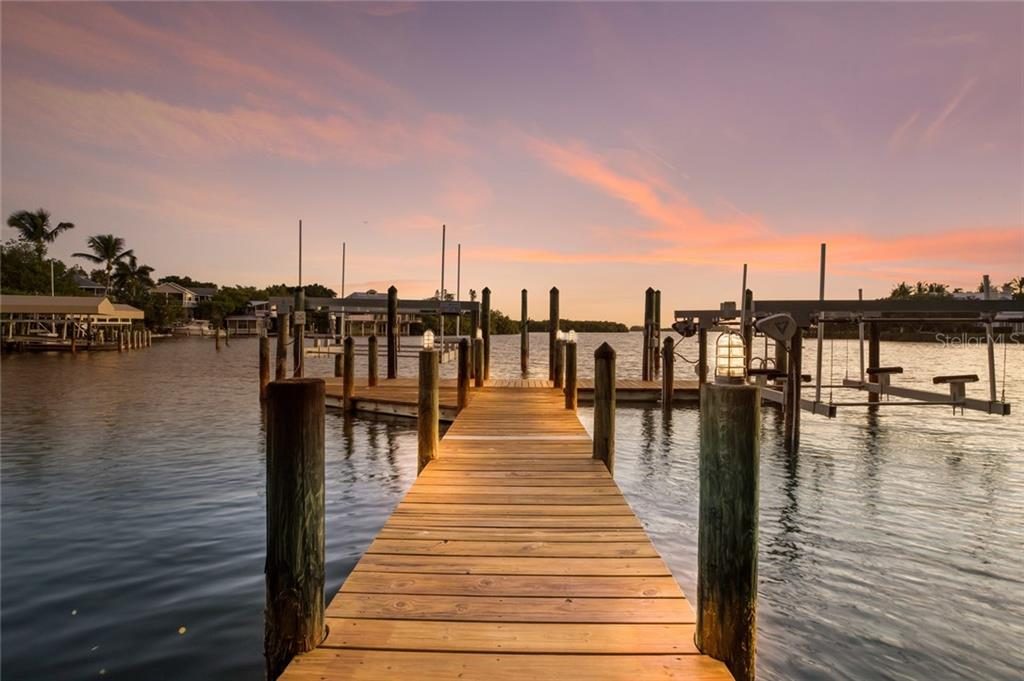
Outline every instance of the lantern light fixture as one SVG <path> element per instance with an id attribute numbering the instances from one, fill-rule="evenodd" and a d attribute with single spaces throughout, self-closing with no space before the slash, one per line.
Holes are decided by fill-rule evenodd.
<path id="1" fill-rule="evenodd" d="M 434 333 L 429 329 L 424 331 L 422 339 L 422 345 L 424 350 L 434 350 Z"/>
<path id="2" fill-rule="evenodd" d="M 483 333 L 482 328 L 477 328 L 476 333 L 476 338 L 482 340 L 483 338 Z"/>
<path id="3" fill-rule="evenodd" d="M 567 334 L 567 338 L 568 342 L 572 343 L 576 343 L 577 339 L 577 335 L 575 330 L 570 330 Z"/>
<path id="4" fill-rule="evenodd" d="M 716 342 L 716 357 L 715 384 L 741 384 L 745 382 L 746 375 L 745 360 L 745 345 L 742 336 L 731 331 L 721 333 Z"/>

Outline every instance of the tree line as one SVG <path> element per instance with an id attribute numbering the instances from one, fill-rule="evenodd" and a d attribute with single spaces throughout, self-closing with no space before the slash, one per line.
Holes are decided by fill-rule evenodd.
<path id="1" fill-rule="evenodd" d="M 964 293 L 962 288 L 953 288 L 946 284 L 937 282 L 918 281 L 914 284 L 909 284 L 904 281 L 893 287 L 889 297 L 893 299 L 932 298 L 945 298 L 952 297 L 954 293 Z M 1002 290 L 1011 292 L 1014 299 L 1024 299 L 1024 276 L 1019 276 L 1006 282 L 1000 287 L 990 286 L 991 291 L 998 291 Z M 977 285 L 975 292 L 984 292 L 984 280 Z"/>
<path id="2" fill-rule="evenodd" d="M 294 294 L 295 288 L 277 284 L 262 288 L 243 286 L 220 287 L 211 282 L 197 281 L 187 276 L 169 275 L 153 280 L 154 268 L 140 262 L 133 249 L 128 249 L 124 239 L 112 234 L 97 234 L 86 238 L 86 249 L 71 255 L 94 268 L 88 271 L 79 263 L 68 265 L 59 259 L 47 257 L 48 247 L 60 237 L 76 227 L 71 221 L 54 224 L 50 212 L 41 208 L 34 211 L 16 211 L 7 218 L 7 225 L 16 230 L 17 236 L 0 245 L 0 292 L 11 294 L 82 296 L 91 294 L 78 286 L 78 278 L 87 278 L 104 288 L 104 295 L 115 302 L 129 304 L 143 310 L 148 325 L 166 329 L 185 318 L 184 310 L 176 299 L 153 293 L 152 288 L 161 283 L 175 283 L 186 288 L 216 288 L 211 300 L 199 303 L 194 316 L 221 324 L 228 315 L 245 311 L 249 301 Z M 335 291 L 315 283 L 303 287 L 307 297 L 335 297 Z"/>

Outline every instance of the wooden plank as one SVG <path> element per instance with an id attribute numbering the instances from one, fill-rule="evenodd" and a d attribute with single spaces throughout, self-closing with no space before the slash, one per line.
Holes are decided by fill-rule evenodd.
<path id="1" fill-rule="evenodd" d="M 531 515 L 502 517 L 459 514 L 420 514 L 395 512 L 388 521 L 390 527 L 431 527 L 435 528 L 448 527 L 528 528 L 548 528 L 571 529 L 595 528 L 606 529 L 631 528 L 642 528 L 636 517 L 631 515 L 611 516 L 547 516 Z"/>
<path id="2" fill-rule="evenodd" d="M 569 681 L 634 681 L 640 679 L 650 680 L 721 681 L 732 678 L 722 663 L 702 655 L 635 655 L 493 654 L 428 651 L 424 652 L 335 648 L 321 647 L 296 659 L 281 677 L 282 681 L 321 681 L 325 679 L 346 679 L 352 681 L 392 681 L 396 679 L 414 679 L 418 681 L 522 681 L 526 679 Z"/>
<path id="3" fill-rule="evenodd" d="M 485 557 L 447 556 L 442 560 L 425 556 L 392 555 L 384 554 L 365 554 L 359 562 L 356 568 L 378 571 L 432 574 L 503 575 L 530 575 L 667 576 L 671 574 L 661 558 L 605 558 Z"/>
<path id="4" fill-rule="evenodd" d="M 389 539 L 377 538 L 366 552 L 372 554 L 451 556 L 524 556 L 584 558 L 659 557 L 649 540 L 634 542 L 621 541 L 613 542 L 582 542 L 564 541 L 560 542 L 524 541 L 482 541 L 414 539 Z"/>
<path id="5" fill-rule="evenodd" d="M 350 575 L 339 592 L 395 594 L 523 596 L 577 597 L 683 598 L 683 593 L 672 576 L 594 576 L 566 575 L 548 576 L 436 574 L 406 574 L 373 571 L 361 568 Z"/>
<path id="6" fill-rule="evenodd" d="M 695 654 L 694 624 L 609 624 L 481 622 L 357 619 L 329 617 L 327 621 L 329 633 L 322 646 L 333 648 L 384 648 L 388 650 L 512 653 L 543 653 L 684 654 Z"/>
<path id="7" fill-rule="evenodd" d="M 491 622 L 654 623 L 691 624 L 695 622 L 694 614 L 685 599 L 671 598 L 646 599 L 642 598 L 515 597 L 345 593 L 344 597 L 334 599 L 325 612 L 331 617 L 418 620 L 439 620 Z"/>
<path id="8" fill-rule="evenodd" d="M 537 542 L 648 542 L 648 538 L 642 530 L 634 529 L 609 530 L 605 529 L 544 529 L 522 528 L 479 528 L 463 527 L 441 528 L 404 528 L 400 526 L 386 525 L 378 535 L 378 539 L 421 539 L 439 541 L 461 540 L 466 541 Z"/>

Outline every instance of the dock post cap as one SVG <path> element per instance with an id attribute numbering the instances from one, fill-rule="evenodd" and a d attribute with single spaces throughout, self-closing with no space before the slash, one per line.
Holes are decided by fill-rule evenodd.
<path id="1" fill-rule="evenodd" d="M 654 288 L 649 286 L 646 290 L 645 293 L 649 293 L 652 294 L 656 291 L 655 290 Z"/>
<path id="2" fill-rule="evenodd" d="M 396 292 L 397 294 L 397 290 L 396 286 L 392 285 L 390 287 L 389 285 L 388 291 L 389 293 Z"/>
<path id="3" fill-rule="evenodd" d="M 606 342 L 604 342 L 595 350 L 594 355 L 595 359 L 614 359 L 616 356 L 615 349 Z"/>
<path id="4" fill-rule="evenodd" d="M 490 288 L 485 286 L 482 290 L 483 293 L 490 293 L 491 291 L 491 289 Z"/>
<path id="5" fill-rule="evenodd" d="M 558 288 L 556 286 L 552 286 L 550 290 L 551 293 L 556 293 L 558 292 Z"/>
<path id="6" fill-rule="evenodd" d="M 522 293 L 526 293 L 528 289 L 524 288 L 522 289 L 521 290 Z"/>

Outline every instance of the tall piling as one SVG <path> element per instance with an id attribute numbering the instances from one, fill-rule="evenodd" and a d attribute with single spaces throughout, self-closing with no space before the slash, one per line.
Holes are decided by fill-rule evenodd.
<path id="1" fill-rule="evenodd" d="M 724 662 L 737 681 L 753 681 L 755 672 L 755 646 L 757 594 L 758 484 L 760 410 L 760 390 L 757 386 L 708 384 L 702 387 L 700 412 L 699 507 L 696 645 L 701 652 Z"/>
<path id="2" fill-rule="evenodd" d="M 491 332 L 491 290 L 486 286 L 482 291 L 481 320 L 481 325 L 483 336 L 483 351 L 484 359 L 483 364 L 484 380 L 490 379 Z"/>
<path id="3" fill-rule="evenodd" d="M 708 371 L 709 367 L 708 362 L 708 330 L 703 324 L 698 327 L 698 363 L 697 367 L 698 381 L 699 386 L 707 383 Z"/>
<path id="4" fill-rule="evenodd" d="M 794 452 L 799 448 L 802 386 L 802 329 L 798 329 L 796 333 L 790 340 L 790 349 L 784 403 L 784 446 L 787 451 Z"/>
<path id="5" fill-rule="evenodd" d="M 325 386 L 321 379 L 292 379 L 268 384 L 266 450 L 267 553 L 265 564 L 266 601 L 265 606 L 265 654 L 267 679 L 277 679 L 294 656 L 314 649 L 324 638 L 325 523 Z"/>
<path id="6" fill-rule="evenodd" d="M 662 380 L 662 390 L 661 399 L 664 412 L 671 412 L 674 398 L 674 342 L 672 336 L 667 336 L 664 341 L 661 353 L 662 358 L 661 363 L 662 372 L 661 376 Z"/>
<path id="7" fill-rule="evenodd" d="M 419 353 L 418 410 L 418 444 L 417 475 L 419 475 L 428 464 L 436 458 L 439 444 L 439 355 L 434 349 L 423 349 Z"/>
<path id="8" fill-rule="evenodd" d="M 475 337 L 472 342 L 472 355 L 474 383 L 475 387 L 480 388 L 484 386 L 484 374 L 483 361 L 484 357 L 483 342 L 482 338 Z"/>
<path id="9" fill-rule="evenodd" d="M 354 358 L 355 354 L 354 345 L 354 339 L 350 336 L 346 336 L 343 342 L 343 374 L 342 378 L 343 390 L 343 409 L 347 412 L 352 412 L 354 409 Z"/>
<path id="10" fill-rule="evenodd" d="M 275 380 L 280 381 L 286 378 L 287 357 L 289 341 L 290 317 L 289 313 L 279 313 L 277 320 L 278 324 L 276 353 L 275 374 Z"/>
<path id="11" fill-rule="evenodd" d="M 577 369 L 577 342 L 574 340 L 569 340 L 564 345 L 565 369 L 564 391 L 565 397 L 565 408 L 576 411 L 578 406 Z"/>
<path id="12" fill-rule="evenodd" d="M 563 339 L 556 339 L 555 348 L 555 369 L 553 383 L 554 388 L 559 389 L 564 388 L 565 362 L 565 351 L 566 341 Z"/>
<path id="13" fill-rule="evenodd" d="M 616 385 L 616 353 L 608 343 L 604 343 L 595 350 L 594 387 L 594 419 L 593 442 L 593 458 L 603 461 L 610 473 L 614 474 L 615 439 Z"/>
<path id="14" fill-rule="evenodd" d="M 398 363 L 398 338 L 399 334 L 398 321 L 398 305 L 397 288 L 393 285 L 388 288 L 387 313 L 387 379 L 397 379 Z"/>
<path id="15" fill-rule="evenodd" d="M 528 375 L 529 361 L 529 341 L 528 318 L 528 291 L 524 288 L 521 292 L 521 315 L 520 338 L 520 347 L 521 373 L 524 377 Z"/>
<path id="16" fill-rule="evenodd" d="M 301 287 L 296 290 L 295 297 L 295 313 L 293 317 L 294 330 L 293 337 L 293 375 L 301 378 L 304 374 L 304 342 L 305 320 L 305 295 L 304 291 Z"/>
<path id="17" fill-rule="evenodd" d="M 880 328 L 877 322 L 872 321 L 868 323 L 869 338 L 868 349 L 868 368 L 878 368 L 880 364 Z M 880 394 L 873 392 L 868 392 L 868 402 L 877 404 L 880 400 Z M 868 374 L 868 381 L 872 383 L 876 383 L 880 380 L 877 374 Z"/>
<path id="18" fill-rule="evenodd" d="M 643 326 L 642 349 L 642 380 L 647 381 L 652 380 L 652 345 L 653 339 L 652 328 L 654 312 L 654 288 L 648 287 L 645 292 L 644 319 Z"/>
<path id="19" fill-rule="evenodd" d="M 653 335 L 652 342 L 653 372 L 652 380 L 659 376 L 661 371 L 661 289 L 654 291 L 654 307 L 652 319 L 652 331 Z"/>
<path id="20" fill-rule="evenodd" d="M 557 287 L 551 287 L 549 294 L 549 320 L 548 327 L 549 339 L 548 350 L 549 380 L 555 381 L 555 348 L 557 333 L 559 329 L 559 291 Z"/>
<path id="21" fill-rule="evenodd" d="M 270 379 L 270 347 L 269 338 L 262 334 L 259 338 L 259 394 L 261 402 L 267 400 L 267 392 Z"/>
<path id="22" fill-rule="evenodd" d="M 458 342 L 457 367 L 457 405 L 460 412 L 468 405 L 469 399 L 470 369 L 470 344 L 468 338 L 460 338 Z"/>
<path id="23" fill-rule="evenodd" d="M 368 383 L 368 387 L 374 387 L 378 385 L 378 340 L 376 335 L 372 335 L 368 338 L 367 345 Z"/>

